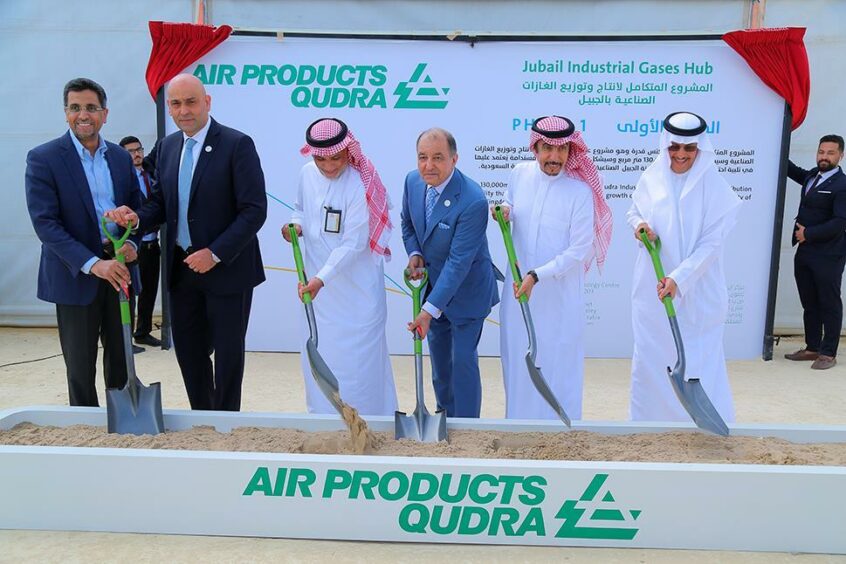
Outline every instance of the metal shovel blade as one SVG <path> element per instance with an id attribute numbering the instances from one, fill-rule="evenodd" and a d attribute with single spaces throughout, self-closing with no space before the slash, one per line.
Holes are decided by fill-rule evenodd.
<path id="1" fill-rule="evenodd" d="M 319 353 L 314 338 L 309 338 L 306 343 L 306 351 L 313 378 L 321 391 L 327 399 L 341 416 L 343 416 L 343 402 L 341 401 L 338 381 Z"/>
<path id="2" fill-rule="evenodd" d="M 442 410 L 431 415 L 426 407 L 423 395 L 422 362 L 422 355 L 415 354 L 415 367 L 416 403 L 415 409 L 412 415 L 408 415 L 404 412 L 395 411 L 395 439 L 406 438 L 427 443 L 439 442 L 448 440 L 446 424 L 446 415 Z"/>
<path id="3" fill-rule="evenodd" d="M 429 443 L 448 441 L 445 412 L 441 411 L 431 415 L 424 405 L 423 409 L 415 409 L 412 415 L 408 415 L 404 412 L 395 411 L 395 439 L 406 438 L 420 442 Z"/>
<path id="4" fill-rule="evenodd" d="M 127 384 L 122 388 L 106 389 L 108 433 L 141 435 L 146 434 L 154 435 L 165 431 L 163 420 L 161 390 L 160 383 L 154 383 L 148 387 L 143 385 L 136 374 L 132 349 L 132 340 L 127 299 L 125 291 L 120 293 L 123 346 L 127 369 Z"/>
<path id="5" fill-rule="evenodd" d="M 149 386 L 144 386 L 136 377 L 133 381 L 131 378 L 123 389 L 113 388 L 106 390 L 108 433 L 143 435 L 155 435 L 165 431 L 162 410 L 161 387 L 160 383 L 154 383 Z"/>
<path id="6" fill-rule="evenodd" d="M 529 347 L 525 358 L 529 376 L 536 389 L 555 412 L 567 427 L 571 427 L 571 420 L 555 396 L 541 372 L 540 368 L 536 366 L 537 344 L 534 326 L 529 307 L 527 302 L 521 302 L 520 304 L 528 334 L 529 343 Z"/>
<path id="7" fill-rule="evenodd" d="M 669 320 L 677 350 L 678 361 L 673 369 L 667 368 L 668 376 L 675 393 L 682 405 L 699 428 L 723 436 L 729 436 L 729 430 L 726 424 L 708 397 L 698 378 L 685 379 L 685 356 L 679 328 L 677 318 L 673 315 Z"/>

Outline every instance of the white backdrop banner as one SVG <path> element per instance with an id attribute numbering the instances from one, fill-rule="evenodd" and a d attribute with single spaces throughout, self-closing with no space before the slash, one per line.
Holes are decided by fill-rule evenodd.
<path id="1" fill-rule="evenodd" d="M 632 267 L 638 248 L 624 220 L 636 182 L 656 154 L 662 120 L 670 111 L 689 110 L 706 117 L 721 170 L 743 202 L 740 220 L 725 251 L 730 304 L 725 336 L 727 357 L 734 359 L 758 357 L 762 351 L 784 107 L 784 101 L 764 85 L 735 52 L 719 40 L 613 41 L 543 42 L 539 41 L 465 42 L 304 37 L 233 36 L 187 70 L 203 80 L 211 97 L 213 117 L 252 136 L 259 151 L 267 182 L 268 219 L 259 236 L 268 280 L 255 290 L 247 349 L 258 351 L 300 351 L 304 316 L 297 295 L 291 247 L 281 239 L 280 228 L 290 217 L 299 169 L 307 161 L 299 154 L 307 124 L 320 117 L 338 117 L 348 124 L 379 171 L 393 201 L 394 260 L 386 266 L 389 347 L 392 354 L 411 353 L 411 340 L 405 327 L 411 316 L 411 301 L 401 279 L 406 257 L 400 235 L 400 205 L 405 174 L 416 167 L 415 139 L 422 130 L 436 125 L 451 130 L 458 142 L 459 168 L 482 185 L 492 203 L 502 199 L 509 172 L 515 164 L 534 157 L 527 147 L 532 118 L 553 113 L 571 118 L 583 133 L 605 182 L 606 196 L 614 214 L 614 236 L 602 276 L 592 267 L 586 284 L 587 354 L 591 357 L 629 357 L 632 349 L 630 294 Z M 499 315 L 496 307 L 485 325 L 479 349 L 481 355 L 498 355 Z M 498 227 L 492 220 L 486 234 L 495 263 L 504 272 L 508 264 Z"/>

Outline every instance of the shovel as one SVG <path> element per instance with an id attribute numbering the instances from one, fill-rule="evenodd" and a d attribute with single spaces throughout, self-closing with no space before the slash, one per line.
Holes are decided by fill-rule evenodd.
<path id="1" fill-rule="evenodd" d="M 535 387 L 540 394 L 567 427 L 571 426 L 570 419 L 550 388 L 542 374 L 540 368 L 536 366 L 537 345 L 535 329 L 528 303 L 528 297 L 524 294 L 518 298 L 528 335 L 529 347 L 525 358 L 529 376 Z M 518 286 L 523 282 L 519 269 L 509 226 L 504 219 L 501 206 L 496 206 L 494 211 L 501 230 L 513 278 Z"/>
<path id="2" fill-rule="evenodd" d="M 683 343 L 674 307 L 670 296 L 666 296 L 663 301 L 668 317 L 677 352 L 677 362 L 674 368 L 667 367 L 668 375 L 678 399 L 699 428 L 723 436 L 729 436 L 729 430 L 726 424 L 708 397 L 698 378 L 685 378 L 685 356 Z M 661 243 L 659 238 L 653 243 L 649 241 L 646 231 L 641 229 L 639 236 L 650 255 L 656 275 L 659 281 L 664 280 L 665 275 L 660 258 Z"/>
<path id="3" fill-rule="evenodd" d="M 122 329 L 123 345 L 127 370 L 127 383 L 123 389 L 112 388 L 106 389 L 108 433 L 143 435 L 147 434 L 154 435 L 165 431 L 162 409 L 161 386 L 158 382 L 145 387 L 136 375 L 133 352 L 128 292 L 127 285 L 123 284 L 119 295 Z M 107 230 L 105 218 L 101 218 L 101 228 L 114 247 L 116 260 L 125 265 L 125 256 L 118 252 L 128 238 L 132 225 L 128 225 L 124 233 L 120 238 L 116 238 Z"/>
<path id="4" fill-rule="evenodd" d="M 423 381 L 422 350 L 422 338 L 417 330 L 413 334 L 414 344 L 415 368 L 416 406 L 412 415 L 408 415 L 404 412 L 395 412 L 395 439 L 407 438 L 422 442 L 438 442 L 448 440 L 445 415 L 443 411 L 439 411 L 431 415 L 425 405 Z M 407 268 L 404 272 L 404 279 L 406 284 L 412 292 L 413 308 L 413 313 L 415 320 L 421 309 L 421 302 L 420 295 L 428 280 L 428 273 L 423 269 L 423 276 L 418 285 L 413 284 L 410 279 L 410 273 Z"/>
<path id="5" fill-rule="evenodd" d="M 338 381 L 317 350 L 318 344 L 318 335 L 311 294 L 307 291 L 302 298 L 308 323 L 310 336 L 306 343 L 306 350 L 313 377 L 320 390 L 342 417 L 344 417 L 344 403 L 340 397 Z M 296 268 L 299 280 L 303 285 L 307 284 L 302 257 L 295 225 L 289 223 L 288 228 L 291 240 Z"/>

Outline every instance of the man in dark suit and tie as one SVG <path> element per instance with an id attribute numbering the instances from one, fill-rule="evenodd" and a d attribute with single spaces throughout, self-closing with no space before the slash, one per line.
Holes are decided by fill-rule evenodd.
<path id="1" fill-rule="evenodd" d="M 423 266 L 428 270 L 428 284 L 424 292 L 425 302 L 419 315 L 409 326 L 410 331 L 419 331 L 422 337 L 429 335 L 434 387 L 438 405 L 450 417 L 480 417 L 481 385 L 478 363 L 477 348 L 485 318 L 499 300 L 494 271 L 487 244 L 486 233 L 488 203 L 486 196 L 477 183 L 463 174 L 455 167 L 458 157 L 455 139 L 447 130 L 433 128 L 422 133 L 417 140 L 418 170 L 408 174 L 405 183 L 401 218 L 404 245 L 409 256 L 408 266 L 413 278 L 420 278 Z"/>
<path id="2" fill-rule="evenodd" d="M 249 136 L 220 124 L 209 116 L 211 100 L 200 81 L 192 75 L 182 74 L 172 79 L 167 90 L 167 109 L 180 131 L 162 139 L 156 153 L 157 184 L 148 200 L 137 213 L 126 207 L 113 210 L 109 215 L 122 224 L 138 218 L 141 230 L 167 223 L 166 256 L 172 257 L 168 274 L 175 350 L 192 409 L 238 411 L 240 407 L 245 355 L 245 337 L 249 318 L 253 288 L 265 280 L 257 235 L 266 218 L 266 201 L 264 177 L 255 145 Z M 211 360 L 212 350 L 215 357 L 214 367 Z"/>
<path id="3" fill-rule="evenodd" d="M 100 219 L 106 211 L 121 205 L 133 207 L 141 204 L 131 157 L 117 145 L 104 140 L 99 133 L 108 115 L 106 93 L 100 85 L 86 77 L 70 80 L 64 87 L 64 108 L 69 131 L 60 137 L 35 148 L 28 153 L 25 183 L 27 206 L 36 234 L 42 242 L 37 291 L 38 298 L 56 304 L 58 331 L 67 372 L 70 406 L 99 406 L 96 387 L 97 338 L 104 344 L 103 369 L 107 388 L 122 388 L 127 377 L 118 298 L 119 287 L 131 283 L 128 268 L 112 258 L 114 251 L 101 232 Z M 121 250 L 131 263 L 136 258 L 135 243 L 127 242 Z"/>
<path id="4" fill-rule="evenodd" d="M 817 167 L 807 171 L 789 161 L 788 177 L 802 186 L 800 205 L 794 228 L 793 245 L 798 245 L 794 261 L 794 273 L 802 307 L 806 346 L 795 353 L 785 354 L 786 359 L 797 361 L 813 361 L 812 369 L 827 369 L 836 365 L 836 356 L 842 323 L 841 283 L 846 257 L 846 176 L 838 165 L 844 153 L 844 138 L 838 135 L 826 135 L 821 138 L 817 153 Z"/>
<path id="5" fill-rule="evenodd" d="M 154 229 L 150 232 L 143 234 L 138 251 L 138 266 L 140 273 L 140 289 L 136 288 L 138 306 L 137 317 L 134 313 L 135 298 L 131 300 L 131 309 L 134 319 L 134 342 L 157 347 L 161 347 L 161 341 L 152 335 L 152 319 L 158 287 L 160 270 L 160 249 L 158 239 L 158 230 Z M 150 196 L 152 188 L 152 179 L 149 173 L 143 168 L 144 154 L 144 149 L 139 139 L 134 136 L 125 136 L 119 143 L 131 156 L 138 180 L 139 189 L 142 195 L 142 201 L 146 201 Z"/>

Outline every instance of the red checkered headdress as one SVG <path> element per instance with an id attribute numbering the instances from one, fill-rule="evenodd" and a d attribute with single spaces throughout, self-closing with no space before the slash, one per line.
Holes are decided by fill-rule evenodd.
<path id="1" fill-rule="evenodd" d="M 348 164 L 358 172 L 365 189 L 365 194 L 369 215 L 369 245 L 373 253 L 384 256 L 386 260 L 390 260 L 391 252 L 387 245 L 391 235 L 392 227 L 389 215 L 390 204 L 386 190 L 372 162 L 363 154 L 360 144 L 342 121 L 334 118 L 322 118 L 312 123 L 306 130 L 306 144 L 299 150 L 303 156 L 330 157 L 348 148 Z"/>
<path id="2" fill-rule="evenodd" d="M 590 157 L 590 152 L 582 137 L 570 120 L 559 116 L 547 116 L 535 120 L 532 126 L 529 145 L 532 151 L 537 154 L 536 144 L 540 141 L 557 146 L 569 144 L 569 155 L 563 169 L 568 176 L 582 180 L 589 186 L 593 194 L 594 212 L 594 250 L 597 266 L 600 272 L 605 261 L 612 234 L 613 222 L 611 211 L 605 199 L 603 183 L 594 163 Z M 585 266 L 586 271 L 590 266 L 590 261 Z"/>

